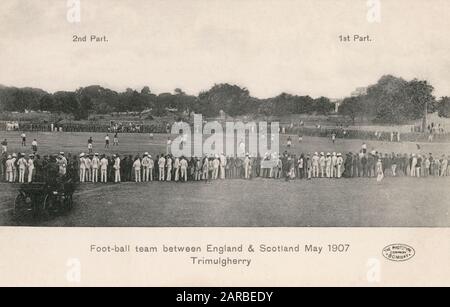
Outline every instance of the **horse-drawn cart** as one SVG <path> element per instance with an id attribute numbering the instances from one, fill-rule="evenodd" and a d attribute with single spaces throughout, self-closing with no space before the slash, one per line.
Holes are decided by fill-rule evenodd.
<path id="1" fill-rule="evenodd" d="M 70 181 L 66 182 L 61 182 L 54 185 L 51 185 L 47 183 L 38 182 L 22 184 L 19 189 L 19 193 L 15 199 L 14 208 L 14 217 L 18 219 L 23 218 L 27 216 L 31 216 L 35 218 L 41 216 L 52 216 L 57 214 L 66 212 L 71 210 L 73 205 L 73 196 L 76 186 L 73 182 Z"/>

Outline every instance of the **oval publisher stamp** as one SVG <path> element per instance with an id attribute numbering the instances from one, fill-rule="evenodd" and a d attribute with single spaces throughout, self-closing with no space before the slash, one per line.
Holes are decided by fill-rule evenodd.
<path id="1" fill-rule="evenodd" d="M 383 248 L 383 249 L 382 253 L 385 258 L 392 261 L 400 262 L 409 260 L 414 257 L 415 253 L 415 252 L 414 248 L 405 244 L 401 244 L 397 243 L 398 244 L 391 244 Z"/>

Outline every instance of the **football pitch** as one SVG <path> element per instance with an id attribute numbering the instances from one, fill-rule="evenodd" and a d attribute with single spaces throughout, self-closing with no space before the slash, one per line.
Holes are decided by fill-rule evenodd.
<path id="1" fill-rule="evenodd" d="M 145 152 L 149 152 L 154 157 L 159 154 L 166 154 L 168 137 L 173 140 L 177 135 L 163 134 L 155 134 L 151 139 L 149 134 L 139 133 L 119 134 L 119 146 L 113 146 L 112 141 L 113 135 L 109 134 L 111 139 L 109 148 L 105 148 L 105 133 L 65 132 L 58 133 L 44 132 L 39 132 L 27 133 L 27 146 L 22 148 L 21 143 L 20 132 L 1 132 L 0 139 L 8 139 L 8 152 L 17 152 L 31 153 L 31 141 L 36 138 L 38 143 L 38 151 L 41 156 L 48 154 L 56 154 L 62 151 L 66 153 L 79 154 L 82 152 L 87 152 L 87 142 L 90 136 L 94 139 L 93 148 L 94 152 L 110 155 L 117 153 L 121 155 L 141 155 Z M 358 152 L 361 148 L 362 143 L 366 142 L 369 151 L 374 150 L 384 153 L 420 153 L 424 154 L 433 153 L 435 157 L 445 154 L 446 156 L 450 155 L 450 143 L 424 143 L 402 142 L 368 141 L 356 139 L 336 139 L 335 144 L 329 138 L 304 136 L 302 142 L 299 142 L 297 136 L 292 135 L 292 146 L 288 149 L 286 146 L 288 135 L 280 134 L 280 153 L 287 149 L 289 153 L 301 154 L 299 153 L 330 152 L 340 152 L 344 155 L 348 152 Z M 239 146 L 235 143 L 235 147 Z"/>
<path id="2" fill-rule="evenodd" d="M 158 182 L 137 184 L 133 183 L 111 184 L 84 184 L 74 195 L 75 206 L 70 213 L 44 221 L 15 221 L 12 217 L 13 200 L 17 190 L 17 185 L 0 184 L 0 225 L 84 227 L 251 227 L 398 227 L 450 227 L 449 211 L 450 207 L 450 177 L 421 179 L 411 178 L 388 178 L 378 184 L 374 178 L 298 180 L 287 182 L 283 180 L 259 179 L 249 180 L 235 179 L 205 183 L 174 183 Z"/>
<path id="3" fill-rule="evenodd" d="M 386 177 L 380 184 L 373 178 L 295 180 L 289 181 L 257 178 L 252 180 L 233 179 L 229 180 L 218 180 L 211 183 L 197 182 L 180 183 L 168 182 L 105 184 L 81 184 L 74 197 L 75 206 L 70 213 L 44 221 L 17 221 L 12 218 L 12 206 L 19 185 L 0 184 L 0 225 L 84 227 L 309 227 L 436 227 L 450 227 L 450 177 L 434 178 Z M 62 151 L 76 153 L 86 151 L 89 136 L 94 137 L 94 151 L 101 153 L 140 154 L 147 151 L 154 155 L 166 152 L 167 135 L 155 135 L 151 140 L 147 134 L 121 134 L 119 147 L 104 149 L 104 134 L 74 133 L 38 133 L 37 137 L 41 155 Z M 304 137 L 302 144 L 293 136 L 293 147 L 288 151 L 298 153 L 320 151 L 339 152 L 358 151 L 363 141 L 338 139 L 334 145 L 328 138 Z M 382 152 L 417 153 L 433 152 L 435 156 L 449 153 L 449 144 L 427 143 L 420 144 L 406 143 L 374 142 L 367 142 L 368 147 Z M 29 152 L 29 148 L 20 149 L 20 133 L 3 133 L 0 138 L 8 138 L 10 151 Z M 287 135 L 280 138 L 280 151 L 284 151 Z M 28 134 L 28 144 L 36 137 L 32 134 Z"/>

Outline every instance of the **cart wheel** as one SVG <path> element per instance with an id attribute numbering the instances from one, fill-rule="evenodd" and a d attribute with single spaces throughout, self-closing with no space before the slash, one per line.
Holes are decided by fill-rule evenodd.
<path id="1" fill-rule="evenodd" d="M 20 193 L 15 199 L 14 206 L 14 218 L 17 219 L 21 219 L 30 214 L 33 210 L 32 211 L 31 199 L 26 197 L 24 194 Z"/>
<path id="2" fill-rule="evenodd" d="M 70 195 L 67 195 L 64 201 L 65 209 L 68 213 L 73 207 L 73 198 L 72 194 L 68 194 Z"/>
<path id="3" fill-rule="evenodd" d="M 50 195 L 46 195 L 44 200 L 43 209 L 43 213 L 45 218 L 49 218 L 50 216 L 54 216 L 57 212 L 57 206 L 55 206 L 54 202 L 54 198 L 50 197 Z"/>

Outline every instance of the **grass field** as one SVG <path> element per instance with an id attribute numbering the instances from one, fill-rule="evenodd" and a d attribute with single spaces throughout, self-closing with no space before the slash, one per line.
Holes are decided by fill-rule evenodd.
<path id="1" fill-rule="evenodd" d="M 334 226 L 373 227 L 404 226 L 416 227 L 427 226 L 450 227 L 449 211 L 450 207 L 450 177 L 421 179 L 409 178 L 386 178 L 380 185 L 373 179 L 344 179 L 336 180 L 320 179 L 311 181 L 299 180 L 288 182 L 281 180 L 259 179 L 248 181 L 237 179 L 208 183 L 162 183 L 158 182 L 141 184 L 127 183 L 116 185 L 86 184 L 76 192 L 74 209 L 67 216 L 60 216 L 45 222 L 15 221 L 11 217 L 12 199 L 16 192 L 17 187 L 0 183 L 0 225 L 65 226 L 174 227 L 238 226 L 243 227 L 301 227 L 305 226 L 324 227 Z"/>
<path id="2" fill-rule="evenodd" d="M 0 184 L 0 225 L 63 226 L 130 226 L 162 227 L 187 226 L 296 227 L 311 226 L 318 227 L 339 226 L 370 227 L 407 226 L 450 227 L 450 177 L 440 178 L 428 178 L 388 177 L 378 185 L 375 179 L 362 178 L 331 180 L 327 179 L 286 181 L 282 180 L 258 179 L 247 181 L 238 179 L 213 182 L 209 184 L 201 183 L 162 183 L 158 182 L 137 184 L 132 183 L 112 184 L 84 184 L 75 194 L 75 208 L 68 215 L 56 217 L 48 221 L 14 221 L 11 215 L 14 198 L 17 192 L 18 185 Z M 86 150 L 87 138 L 92 135 L 95 141 L 94 150 L 102 153 L 104 134 L 68 133 L 39 133 L 37 137 L 39 142 L 39 151 L 43 154 L 62 151 L 76 153 Z M 165 151 L 167 135 L 156 135 L 152 141 L 144 134 L 130 134 L 120 136 L 120 147 L 105 151 L 110 153 L 133 154 L 148 151 L 154 155 Z M 306 137 L 300 145 L 294 137 L 292 152 L 334 151 L 338 152 L 357 151 L 361 147 L 362 140 L 337 140 L 336 144 L 325 138 Z M 369 150 L 373 148 L 382 152 L 418 153 L 416 143 L 367 142 Z M 436 155 L 450 152 L 450 144 L 420 144 L 422 153 L 432 152 Z M 20 151 L 20 133 L 0 134 L 1 138 L 8 137 L 11 151 Z M 285 145 L 287 136 L 282 136 L 281 143 Z M 30 144 L 34 135 L 28 134 Z"/>
<path id="3" fill-rule="evenodd" d="M 52 133 L 48 132 L 30 133 L 27 134 L 27 147 L 21 147 L 21 143 L 20 132 L 4 132 L 0 134 L 0 139 L 8 138 L 8 152 L 30 152 L 32 139 L 37 138 L 39 152 L 41 155 L 45 154 L 58 153 L 61 151 L 78 154 L 82 152 L 87 152 L 87 140 L 92 135 L 94 142 L 94 151 L 101 153 L 114 154 L 112 153 L 127 154 L 141 154 L 147 151 L 154 156 L 161 153 L 166 153 L 166 143 L 169 136 L 173 139 L 176 136 L 165 134 L 155 134 L 152 140 L 148 134 L 121 134 L 119 137 L 119 147 L 113 147 L 111 143 L 110 149 L 104 149 L 104 133 Z M 359 151 L 363 141 L 356 139 L 337 139 L 334 145 L 329 138 L 303 136 L 303 142 L 299 144 L 296 136 L 292 136 L 293 145 L 289 151 L 297 154 L 302 153 L 312 153 L 316 151 L 333 152 L 338 152 L 345 153 L 350 151 L 355 152 Z M 450 143 L 426 143 L 366 141 L 369 150 L 374 149 L 383 153 L 420 153 L 427 154 L 432 152 L 435 156 L 445 154 L 450 156 Z M 288 135 L 280 135 L 280 152 L 287 150 L 286 143 Z M 418 144 L 421 149 L 417 149 Z M 112 143 L 112 135 L 110 135 Z"/>

